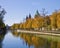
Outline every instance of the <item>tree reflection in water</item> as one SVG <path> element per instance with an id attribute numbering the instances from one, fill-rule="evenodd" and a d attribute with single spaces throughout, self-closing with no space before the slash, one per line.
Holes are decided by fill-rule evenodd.
<path id="1" fill-rule="evenodd" d="M 1 30 L 0 33 L 0 48 L 2 48 L 2 42 L 4 39 L 5 33 L 6 35 L 6 30 Z"/>
<path id="2" fill-rule="evenodd" d="M 51 40 L 53 39 L 49 40 L 45 39 L 47 38 L 38 37 L 33 34 L 28 34 L 15 32 L 12 32 L 13 35 L 17 37 L 20 36 L 20 38 L 22 38 L 24 40 L 25 44 L 29 46 L 29 48 L 32 46 L 34 46 L 34 48 L 60 48 L 60 42 L 56 41 Z"/>

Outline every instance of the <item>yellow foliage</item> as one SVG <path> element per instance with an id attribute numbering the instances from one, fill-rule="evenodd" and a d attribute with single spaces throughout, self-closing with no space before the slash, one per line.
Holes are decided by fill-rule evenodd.
<path id="1" fill-rule="evenodd" d="M 38 29 L 43 28 L 46 23 L 46 25 L 47 29 L 50 25 L 51 30 L 53 28 L 60 28 L 60 12 L 54 12 L 50 15 L 46 16 L 45 17 L 38 14 L 34 16 L 36 17 L 32 18 L 31 17 L 26 19 L 26 21 L 19 24 L 15 24 L 11 26 L 11 29 L 16 29 L 20 28 L 25 29 L 36 29 L 37 28 Z M 49 22 L 50 20 L 50 24 Z M 46 22 L 45 23 L 45 21 L 46 21 Z M 48 24 L 49 24 L 49 25 L 48 26 Z"/>

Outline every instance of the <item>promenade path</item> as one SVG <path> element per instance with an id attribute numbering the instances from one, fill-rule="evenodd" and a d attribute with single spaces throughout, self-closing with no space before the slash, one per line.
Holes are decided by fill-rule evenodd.
<path id="1" fill-rule="evenodd" d="M 30 33 L 35 34 L 47 35 L 56 36 L 60 36 L 60 31 L 34 31 L 22 30 L 16 30 L 17 32 L 24 33 L 29 33 L 32 34 Z"/>

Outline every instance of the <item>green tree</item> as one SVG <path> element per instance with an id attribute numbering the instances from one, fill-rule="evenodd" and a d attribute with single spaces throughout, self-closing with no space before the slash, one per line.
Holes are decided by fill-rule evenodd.
<path id="1" fill-rule="evenodd" d="M 3 21 L 4 16 L 6 12 L 5 9 L 1 8 L 1 5 L 0 7 L 0 28 L 3 28 L 5 25 Z"/>
<path id="2" fill-rule="evenodd" d="M 38 10 L 37 10 L 35 14 L 35 18 L 40 16 L 40 14 Z"/>

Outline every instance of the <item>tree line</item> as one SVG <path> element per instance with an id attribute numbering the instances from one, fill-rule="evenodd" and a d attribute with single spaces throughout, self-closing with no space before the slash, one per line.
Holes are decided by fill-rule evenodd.
<path id="1" fill-rule="evenodd" d="M 47 15 L 46 16 L 46 12 L 44 8 L 42 11 L 42 14 L 38 12 L 40 11 L 37 10 L 34 16 L 34 17 L 33 19 L 30 13 L 28 16 L 27 15 L 24 21 L 20 23 L 16 24 L 18 23 L 14 23 L 11 27 L 11 29 L 20 29 L 33 30 L 59 30 L 60 28 L 60 10 L 56 10 L 53 12 L 51 13 L 53 14 Z"/>

